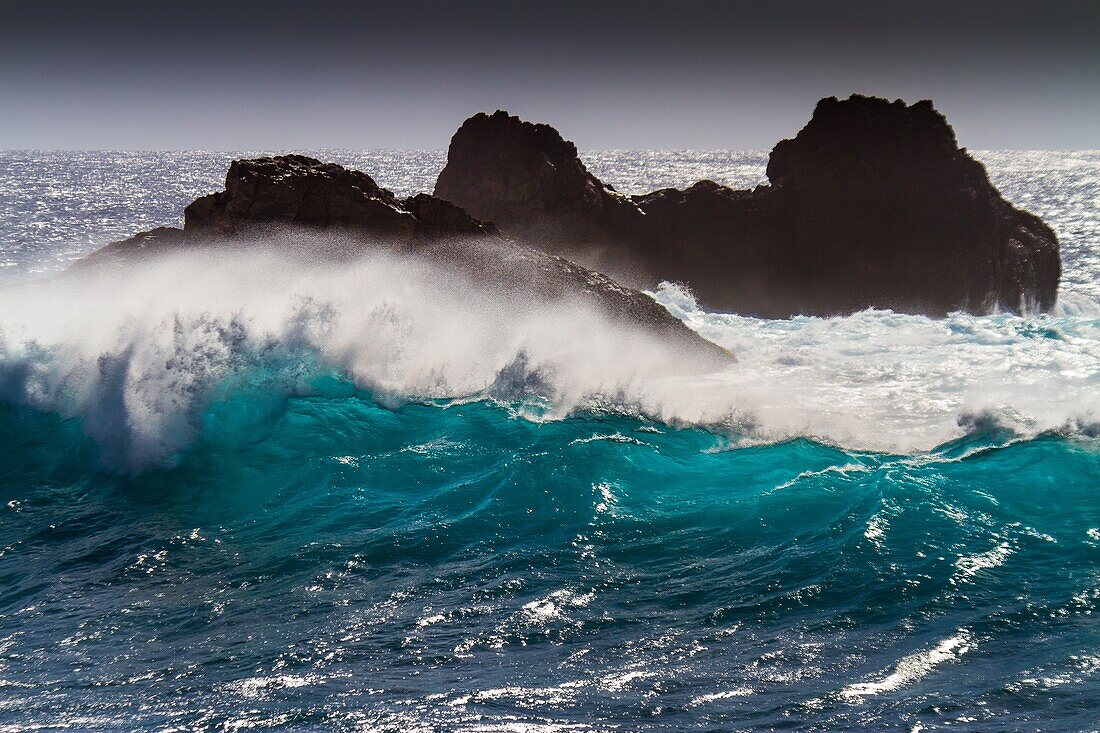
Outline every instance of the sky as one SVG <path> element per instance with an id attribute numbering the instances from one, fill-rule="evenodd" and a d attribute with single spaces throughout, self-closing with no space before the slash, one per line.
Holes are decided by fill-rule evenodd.
<path id="1" fill-rule="evenodd" d="M 897 0 L 710 2 L 675 0 L 622 2 L 389 0 L 385 2 L 178 0 L 122 1 L 0 0 L 0 149 L 442 149 L 465 117 L 502 108 L 529 120 L 551 123 L 582 149 L 766 149 L 803 127 L 819 98 L 856 92 L 912 101 L 930 97 L 952 123 L 962 145 L 976 149 L 1100 149 L 1100 1 Z"/>

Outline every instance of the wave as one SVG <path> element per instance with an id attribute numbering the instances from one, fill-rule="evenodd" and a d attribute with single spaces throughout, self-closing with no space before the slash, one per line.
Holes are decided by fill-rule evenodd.
<path id="1" fill-rule="evenodd" d="M 327 385 L 344 383 L 380 402 L 493 400 L 509 404 L 516 417 L 541 421 L 590 412 L 615 412 L 677 426 L 702 426 L 738 444 L 779 441 L 802 436 L 852 449 L 917 452 L 992 425 L 1026 436 L 1056 429 L 1095 435 L 1100 405 L 1100 320 L 1081 317 L 952 316 L 944 321 L 871 310 L 845 318 L 770 321 L 706 313 L 683 288 L 667 284 L 653 296 L 695 330 L 739 355 L 740 363 L 709 373 L 650 335 L 609 320 L 582 303 L 519 298 L 500 293 L 410 254 L 375 253 L 341 264 L 312 260 L 253 243 L 233 253 L 185 254 L 115 270 L 6 287 L 0 294 L 0 400 L 77 419 L 99 447 L 105 467 L 131 472 L 172 465 L 219 420 L 248 434 L 250 422 L 288 397 L 323 394 Z M 240 414 L 230 420 L 225 405 L 231 403 Z"/>
<path id="2" fill-rule="evenodd" d="M 1056 719 L 1065 731 L 1093 725 L 1098 674 L 1093 620 L 1100 611 L 1100 443 L 1091 417 L 1095 324 L 1080 317 L 926 319 L 883 312 L 771 322 L 705 313 L 680 289 L 669 285 L 653 295 L 700 331 L 736 351 L 740 362 L 720 372 L 703 372 L 660 343 L 571 303 L 512 302 L 413 258 L 381 254 L 341 268 L 259 251 L 214 261 L 190 256 L 107 275 L 30 284 L 0 293 L 0 609 L 9 622 L 4 658 L 20 662 L 0 678 L 6 701 L 0 724 L 51 725 L 60 709 L 99 730 L 280 725 L 289 729 L 562 729 L 591 721 L 635 730 L 678 728 L 853 730 L 935 727 L 1037 729 Z"/>
<path id="3" fill-rule="evenodd" d="M 94 470 L 98 448 L 76 422 L 29 407 L 0 404 L 0 491 L 5 502 L 0 605 L 24 626 L 6 642 L 6 653 L 22 660 L 21 688 L 4 688 L 21 721 L 47 721 L 62 703 L 101 730 L 182 725 L 202 710 L 236 723 L 272 715 L 302 730 L 349 717 L 380 731 L 429 724 L 464 730 L 567 721 L 600 713 L 645 730 L 667 719 L 764 730 L 777 718 L 806 721 L 801 729 L 858 730 L 962 718 L 1026 730 L 1035 710 L 1079 730 L 1096 698 L 1093 616 L 1100 611 L 1096 566 L 1100 541 L 1100 451 L 1091 439 L 1058 435 L 1017 438 L 976 432 L 921 455 L 872 454 L 801 439 L 735 448 L 721 434 L 615 414 L 585 414 L 547 422 L 518 419 L 508 405 L 485 401 L 385 405 L 338 379 L 266 407 L 242 393 L 205 409 L 200 435 L 170 468 L 148 469 L 138 478 Z"/>
<path id="4" fill-rule="evenodd" d="M 1095 730 L 1100 673 L 1096 621 L 1100 612 L 1100 455 L 1094 192 L 1095 155 L 1069 166 L 997 153 L 990 169 L 1009 198 L 1057 193 L 1039 208 L 1059 230 L 1067 269 L 1057 312 L 1038 318 L 952 316 L 942 321 L 873 310 L 845 318 L 766 321 L 706 313 L 684 289 L 669 284 L 652 295 L 697 330 L 736 352 L 739 363 L 711 373 L 575 304 L 516 301 L 409 256 L 377 255 L 341 268 L 248 243 L 253 251 L 212 259 L 192 255 L 89 277 L 18 283 L 26 270 L 65 265 L 89 236 L 87 203 L 113 194 L 87 186 L 122 165 L 125 189 L 92 216 L 101 240 L 167 221 L 224 171 L 224 160 L 192 155 L 54 157 L 70 196 L 52 197 L 56 175 L 24 175 L 8 189 L 28 201 L 68 207 L 12 219 L 0 311 L 0 728 L 56 728 L 59 717 L 89 729 L 486 730 Z M 672 158 L 645 154 L 626 162 L 649 176 Z M 728 173 L 730 155 L 707 156 Z M 694 182 L 701 162 L 684 163 Z"/>

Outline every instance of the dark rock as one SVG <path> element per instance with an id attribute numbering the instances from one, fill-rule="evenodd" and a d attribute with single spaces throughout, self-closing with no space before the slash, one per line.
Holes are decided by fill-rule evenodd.
<path id="1" fill-rule="evenodd" d="M 728 351 L 702 338 L 650 297 L 637 290 L 623 286 L 604 274 L 581 266 L 560 256 L 551 255 L 513 241 L 484 239 L 461 240 L 450 238 L 436 240 L 418 249 L 419 253 L 451 270 L 470 276 L 474 281 L 492 287 L 497 293 L 526 302 L 573 302 L 594 306 L 611 318 L 656 336 L 664 343 L 682 348 L 685 355 L 703 359 L 702 363 L 717 366 L 736 360 Z"/>
<path id="2" fill-rule="evenodd" d="M 101 248 L 76 264 L 81 267 L 121 258 L 129 259 L 185 246 L 200 246 L 213 239 L 231 239 L 258 229 L 290 225 L 320 229 L 337 228 L 393 246 L 416 244 L 442 237 L 498 236 L 494 225 L 474 219 L 454 203 L 423 194 L 399 201 L 391 192 L 379 186 L 369 175 L 298 154 L 233 161 L 226 176 L 226 190 L 200 197 L 186 207 L 184 230 L 162 227 Z"/>
<path id="3" fill-rule="evenodd" d="M 806 307 L 801 300 L 803 293 L 793 275 L 789 244 L 794 237 L 793 220 L 789 202 L 765 187 L 750 191 L 730 189 L 710 181 L 702 181 L 684 190 L 667 189 L 634 198 L 645 215 L 646 228 L 637 233 L 637 241 L 645 242 L 645 268 L 661 279 L 688 284 L 706 306 L 727 311 L 774 317 L 784 317 L 797 313 L 821 313 L 821 309 Z"/>
<path id="4" fill-rule="evenodd" d="M 594 306 L 615 319 L 667 340 L 714 366 L 734 360 L 728 352 L 697 335 L 647 295 L 619 285 L 606 276 L 499 235 L 494 226 L 474 218 L 451 202 L 424 194 L 399 200 L 365 174 L 300 155 L 233 161 L 227 174 L 225 191 L 201 197 L 185 208 L 185 229 L 159 228 L 104 247 L 74 264 L 75 273 L 110 264 L 121 266 L 136 260 L 183 250 L 221 251 L 236 242 L 246 247 L 259 238 L 273 246 L 293 245 L 297 251 L 306 246 L 311 256 L 334 258 L 353 256 L 371 248 L 411 252 L 518 300 L 576 301 Z M 340 237 L 287 237 L 292 228 L 339 230 Z"/>
<path id="5" fill-rule="evenodd" d="M 226 191 L 199 198 L 185 209 L 185 230 L 189 234 L 230 234 L 264 223 L 289 223 L 318 227 L 354 228 L 369 235 L 399 240 L 421 235 L 489 234 L 492 230 L 445 201 L 433 207 L 421 202 L 417 208 L 433 213 L 423 221 L 387 190 L 381 187 L 367 174 L 299 155 L 287 156 L 234 161 L 226 175 Z M 435 214 L 440 211 L 449 211 L 446 221 Z"/>
<path id="6" fill-rule="evenodd" d="M 939 315 L 955 310 L 983 313 L 1000 308 L 1016 311 L 1048 310 L 1054 305 L 1061 261 L 1055 234 L 1036 217 L 1005 202 L 990 183 L 983 166 L 958 147 L 952 129 L 928 100 L 911 105 L 856 95 L 842 101 L 832 98 L 820 101 L 809 124 L 793 139 L 781 141 L 771 153 L 767 172 L 771 185 L 740 192 L 705 180 L 683 191 L 669 189 L 627 199 L 603 184 L 584 168 L 573 146 L 546 125 L 533 125 L 501 112 L 469 118 L 454 136 L 435 193 L 541 248 L 591 263 L 618 262 L 615 272 L 637 272 L 636 284 L 651 287 L 662 279 L 686 282 L 707 307 L 770 317 L 843 314 L 871 307 Z"/>
<path id="7" fill-rule="evenodd" d="M 498 234 L 495 225 L 489 222 L 474 219 L 464 210 L 449 201 L 422 193 L 402 200 L 400 205 L 417 219 L 416 233 L 420 236 L 430 238 L 454 236 L 469 236 Z"/>
<path id="8" fill-rule="evenodd" d="M 185 239 L 183 230 L 171 227 L 159 227 L 136 234 L 129 238 L 106 245 L 74 263 L 74 267 L 78 269 L 124 259 L 139 259 L 172 251 L 184 244 Z"/>
<path id="9" fill-rule="evenodd" d="M 1056 236 L 1036 216 L 1015 209 L 993 188 L 982 165 L 957 146 L 953 130 L 929 100 L 910 105 L 857 95 L 847 100 L 825 99 L 819 103 L 810 122 L 794 139 L 781 141 L 771 153 L 767 173 L 774 189 L 789 200 L 793 217 L 792 264 L 801 265 L 800 284 L 810 289 L 808 302 L 848 310 L 868 304 L 940 314 L 958 309 L 984 313 L 1001 306 L 1011 310 L 1048 310 L 1054 304 L 1061 267 Z M 830 283 L 836 293 L 830 292 L 815 283 Z"/>
<path id="10" fill-rule="evenodd" d="M 551 126 L 525 122 L 501 110 L 491 115 L 478 114 L 465 121 L 450 143 L 447 163 L 438 178 L 434 193 L 437 197 L 453 201 L 477 218 L 491 221 L 503 230 L 552 251 L 573 251 L 580 245 L 593 250 L 605 246 L 619 246 L 621 237 L 641 225 L 642 213 L 630 199 L 616 192 L 587 171 L 574 144 L 564 140 Z"/>

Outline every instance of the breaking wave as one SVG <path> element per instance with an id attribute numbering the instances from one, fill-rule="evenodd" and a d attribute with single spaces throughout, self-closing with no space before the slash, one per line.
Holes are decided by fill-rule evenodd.
<path id="1" fill-rule="evenodd" d="M 1100 407 L 1100 316 L 980 317 L 958 314 L 943 321 L 874 310 L 844 318 L 773 321 L 705 313 L 683 288 L 666 284 L 654 297 L 701 334 L 737 354 L 739 363 L 709 373 L 648 333 L 609 320 L 581 302 L 547 302 L 498 292 L 412 255 L 376 254 L 338 265 L 267 250 L 258 243 L 237 254 L 183 255 L 112 271 L 97 271 L 5 288 L 0 295 L 0 399 L 79 420 L 109 469 L 132 472 L 173 465 L 207 428 L 205 415 L 230 401 L 239 408 L 254 399 L 265 414 L 289 397 L 319 394 L 323 384 L 340 383 L 382 402 L 492 400 L 508 404 L 517 417 L 542 421 L 593 412 L 609 412 L 716 431 L 736 445 L 807 437 L 830 444 L 864 450 L 920 452 L 973 431 L 1001 429 L 1025 436 L 1051 431 L 1095 435 Z"/>
<path id="2" fill-rule="evenodd" d="M 1082 731 L 1096 729 L 1100 683 L 1096 620 L 1100 612 L 1100 310 L 1097 306 L 1096 154 L 988 153 L 999 187 L 1058 226 L 1067 267 L 1057 313 L 1037 317 L 953 315 L 941 320 L 869 310 L 846 318 L 769 321 L 705 312 L 683 288 L 667 284 L 652 295 L 671 312 L 739 357 L 718 371 L 578 303 L 508 296 L 413 256 L 376 254 L 341 266 L 254 245 L 214 259 L 196 253 L 125 269 L 28 282 L 29 273 L 56 270 L 97 243 L 166 221 L 223 175 L 225 160 L 214 154 L 3 154 L 13 174 L 0 177 L 6 223 L 0 292 L 0 729 L 16 731 L 71 726 L 97 730 L 565 731 L 572 730 Z M 724 165 L 710 177 L 744 186 L 762 175 L 762 154 L 607 154 L 611 167 L 652 177 L 671 159 L 696 180 L 702 159 Z M 437 171 L 420 157 L 372 156 L 366 170 Z M 683 180 L 644 180 L 646 190 Z"/>

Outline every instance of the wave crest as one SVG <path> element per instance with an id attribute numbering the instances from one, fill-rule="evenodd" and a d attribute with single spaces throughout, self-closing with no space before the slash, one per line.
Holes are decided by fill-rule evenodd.
<path id="1" fill-rule="evenodd" d="M 521 405 L 515 414 L 528 419 L 556 419 L 586 410 L 617 411 L 678 425 L 706 426 L 743 443 L 803 436 L 856 449 L 924 451 L 962 435 L 999 426 L 1024 435 L 1055 429 L 1094 435 L 1100 408 L 1100 321 L 1078 317 L 953 316 L 942 321 L 875 310 L 835 319 L 800 318 L 776 322 L 705 312 L 685 289 L 666 284 L 653 297 L 697 331 L 737 354 L 741 361 L 717 372 L 705 370 L 651 335 L 616 323 L 581 302 L 549 302 L 497 292 L 414 256 L 376 253 L 339 265 L 302 259 L 255 243 L 245 251 L 214 255 L 193 253 L 104 272 L 8 287 L 0 293 L 0 400 L 79 419 L 110 468 L 132 472 L 173 464 L 212 424 L 211 406 L 255 400 L 258 412 L 288 396 L 318 393 L 326 381 L 351 385 L 394 407 L 406 400 L 494 400 Z"/>

